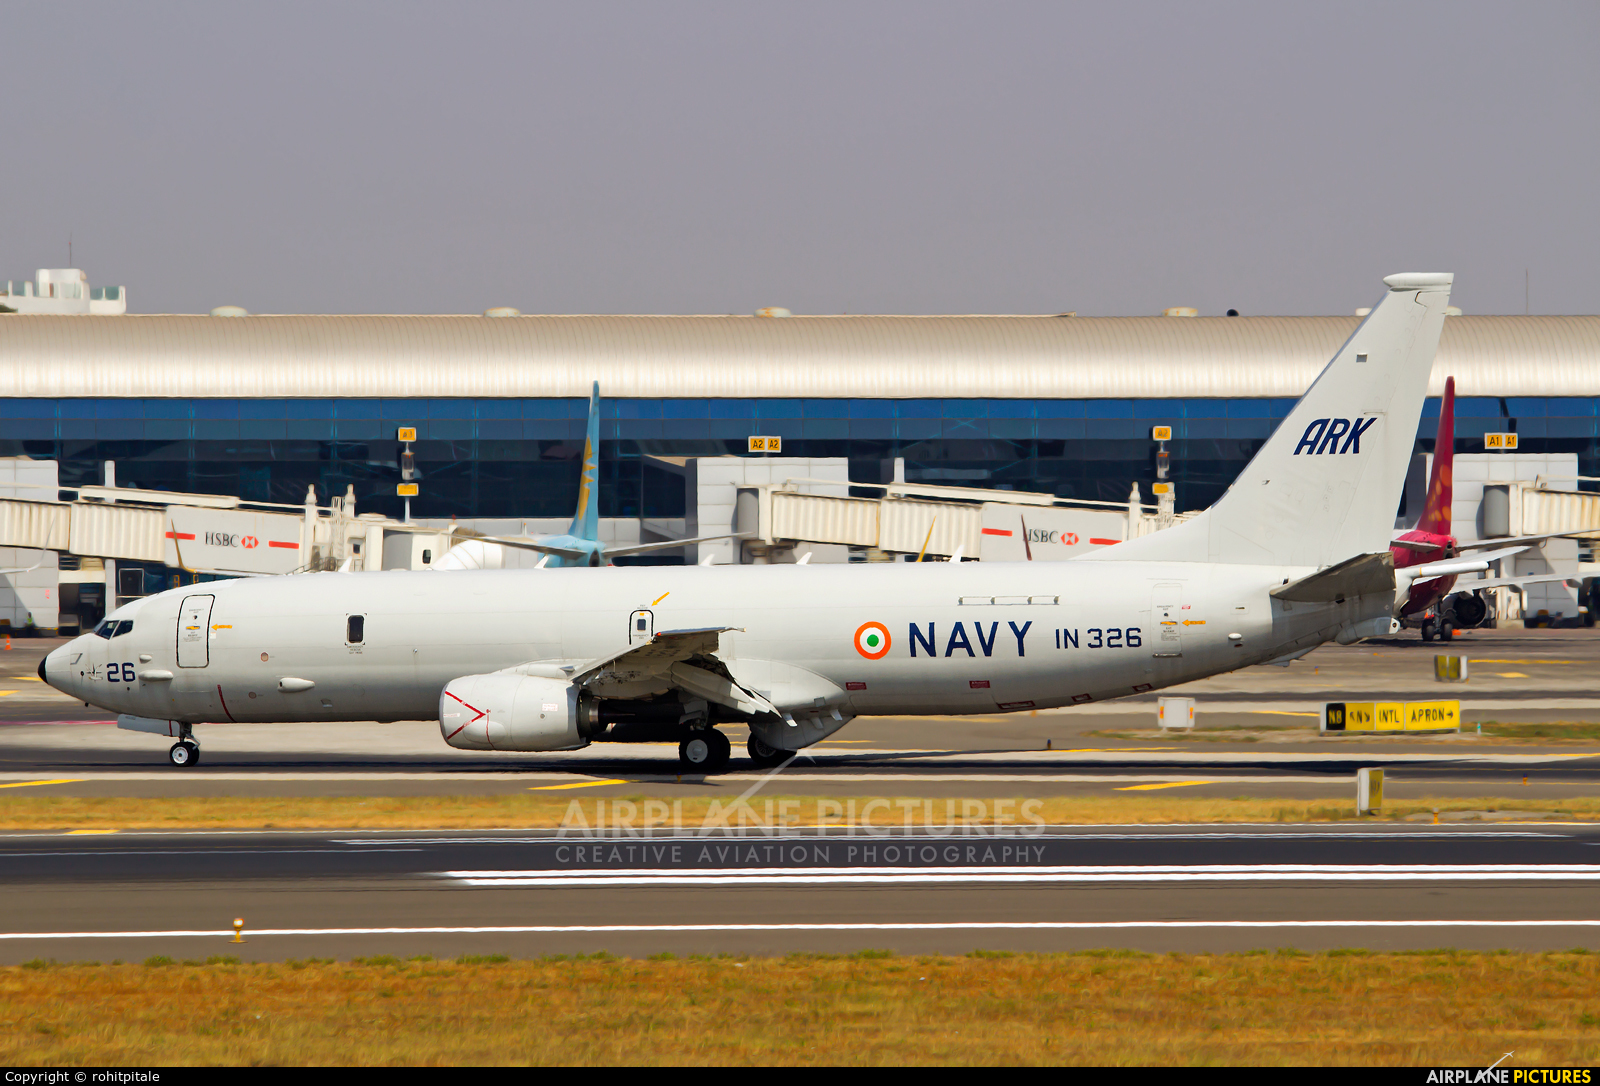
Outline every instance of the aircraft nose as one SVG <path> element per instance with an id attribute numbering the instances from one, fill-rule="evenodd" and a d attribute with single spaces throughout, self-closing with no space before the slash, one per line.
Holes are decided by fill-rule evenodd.
<path id="1" fill-rule="evenodd" d="M 38 670 L 39 678 L 46 684 L 64 692 L 69 692 L 71 670 L 67 662 L 67 652 L 77 641 L 73 641 L 46 654 L 41 660 Z"/>

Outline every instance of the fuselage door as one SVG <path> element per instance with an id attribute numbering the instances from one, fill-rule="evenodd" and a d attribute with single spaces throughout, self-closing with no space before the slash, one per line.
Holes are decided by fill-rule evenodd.
<path id="1" fill-rule="evenodd" d="M 209 664 L 209 627 L 214 595 L 195 595 L 184 598 L 180 610 L 177 626 L 177 665 L 184 668 L 203 668 Z"/>
<path id="2" fill-rule="evenodd" d="M 1152 617 L 1158 633 L 1152 642 L 1152 657 L 1178 657 L 1182 655 L 1182 604 L 1183 586 L 1177 582 L 1154 585 L 1152 600 Z"/>
<path id="3" fill-rule="evenodd" d="M 634 646 L 649 643 L 654 637 L 654 618 L 652 610 L 634 610 L 629 619 L 629 645 Z"/>

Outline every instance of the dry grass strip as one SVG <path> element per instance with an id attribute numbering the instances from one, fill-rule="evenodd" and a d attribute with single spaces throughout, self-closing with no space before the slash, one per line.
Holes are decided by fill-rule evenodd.
<path id="1" fill-rule="evenodd" d="M 614 829 L 622 817 L 630 827 L 742 828 L 871 825 L 881 829 L 948 825 L 1127 824 L 1242 822 L 1318 822 L 1356 819 L 1352 798 L 1296 799 L 1179 796 L 1159 791 L 1129 795 L 994 799 L 888 797 L 869 813 L 866 798 L 835 799 L 813 796 L 762 796 L 737 809 L 715 799 L 666 800 L 638 795 L 597 800 L 522 794 L 400 797 L 61 797 L 0 793 L 0 830 L 259 829 L 428 829 L 545 828 L 604 825 Z M 1600 796 L 1556 800 L 1513 797 L 1422 798 L 1388 807 L 1378 818 L 1390 821 L 1433 811 L 1529 811 L 1533 819 L 1600 820 Z"/>
<path id="2" fill-rule="evenodd" d="M 603 956 L 522 961 L 480 957 L 451 962 L 384 958 L 255 965 L 214 958 L 210 964 L 46 965 L 0 968 L 0 1063 L 15 1066 L 219 1064 L 228 1065 L 685 1064 L 1094 1064 L 1485 1065 L 1513 1050 L 1512 1066 L 1600 1063 L 1600 957 L 1584 953 L 1333 952 L 1192 956 L 1119 952 L 912 958 L 871 951 L 849 956 L 798 955 L 775 959 L 624 960 Z"/>

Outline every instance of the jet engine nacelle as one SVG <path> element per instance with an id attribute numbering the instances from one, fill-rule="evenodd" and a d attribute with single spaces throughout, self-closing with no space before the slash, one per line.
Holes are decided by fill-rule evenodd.
<path id="1" fill-rule="evenodd" d="M 1486 601 L 1480 596 L 1471 592 L 1458 592 L 1448 597 L 1441 605 L 1439 609 L 1441 616 L 1449 618 L 1458 629 L 1468 629 L 1480 626 L 1488 617 L 1488 607 Z"/>
<path id="2" fill-rule="evenodd" d="M 579 749 L 588 745 L 590 737 L 603 729 L 590 701 L 574 684 L 561 679 L 505 673 L 463 676 L 448 683 L 441 696 L 439 717 L 442 735 L 448 744 L 461 749 L 529 752 Z"/>

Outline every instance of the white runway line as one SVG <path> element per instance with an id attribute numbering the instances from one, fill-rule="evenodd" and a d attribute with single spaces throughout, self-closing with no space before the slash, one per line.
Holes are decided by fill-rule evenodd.
<path id="1" fill-rule="evenodd" d="M 1491 920 L 1342 920 L 1189 921 L 987 921 L 848 923 L 738 923 L 715 924 L 451 926 L 245 929 L 246 940 L 269 936 L 317 936 L 463 934 L 581 934 L 791 932 L 1026 930 L 1093 931 L 1112 930 L 1353 929 L 1600 928 L 1600 919 L 1562 920 L 1516 919 Z M 195 937 L 232 939 L 234 932 L 230 930 L 202 930 L 0 933 L 0 940 L 142 939 Z"/>
<path id="2" fill-rule="evenodd" d="M 1283 864 L 1279 865 L 1016 866 L 962 867 L 816 867 L 707 869 L 703 868 L 665 869 L 494 871 L 446 871 L 440 875 L 471 887 L 759 886 L 883 883 L 905 884 L 977 883 L 1220 882 L 1306 882 L 1551 881 L 1600 880 L 1600 865 L 1335 865 Z"/>

